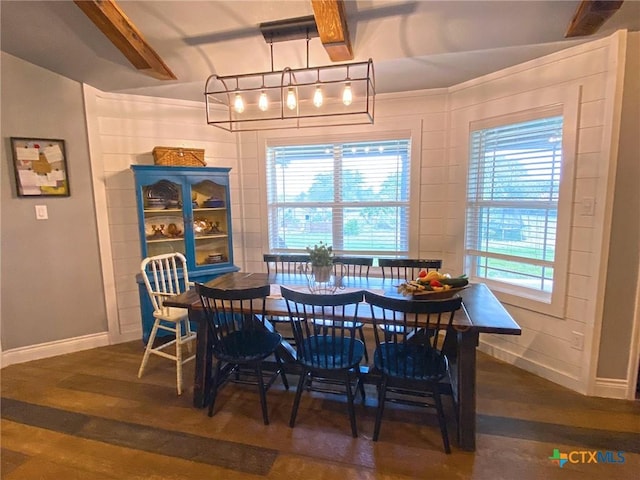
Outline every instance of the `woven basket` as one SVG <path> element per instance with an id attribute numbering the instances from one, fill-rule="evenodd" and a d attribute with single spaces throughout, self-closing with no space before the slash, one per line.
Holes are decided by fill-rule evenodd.
<path id="1" fill-rule="evenodd" d="M 169 147 L 164 147 L 158 146 L 153 149 L 154 164 L 158 165 L 169 166 L 205 166 L 206 164 L 204 157 L 204 149 Z"/>

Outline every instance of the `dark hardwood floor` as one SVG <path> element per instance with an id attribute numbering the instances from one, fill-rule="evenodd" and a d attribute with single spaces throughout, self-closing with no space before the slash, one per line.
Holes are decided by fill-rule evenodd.
<path id="1" fill-rule="evenodd" d="M 640 469 L 640 402 L 588 398 L 479 353 L 478 392 L 478 440 L 476 453 L 463 452 L 456 447 L 450 398 L 445 400 L 453 442 L 451 455 L 445 455 L 435 417 L 427 410 L 387 405 L 379 443 L 371 442 L 375 409 L 375 390 L 369 390 L 366 406 L 357 406 L 359 439 L 352 439 L 345 404 L 339 397 L 316 393 L 304 395 L 294 430 L 287 425 L 294 394 L 277 383 L 268 394 L 271 425 L 263 426 L 257 392 L 251 387 L 233 384 L 222 389 L 213 419 L 205 411 L 191 407 L 191 389 L 176 397 L 173 363 L 153 356 L 143 379 L 136 378 L 142 354 L 141 342 L 132 342 L 11 366 L 1 369 L 1 478 L 9 480 L 59 479 L 275 479 L 506 479 L 635 479 Z M 624 463 L 567 463 L 561 468 L 549 459 L 556 448 L 561 453 L 581 451 L 623 452 Z M 185 370 L 186 385 L 192 384 L 193 367 L 191 363 Z"/>

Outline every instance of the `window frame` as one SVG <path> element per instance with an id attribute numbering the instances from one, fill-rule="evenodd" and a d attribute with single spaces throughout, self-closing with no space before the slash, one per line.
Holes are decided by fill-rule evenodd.
<path id="1" fill-rule="evenodd" d="M 580 92 L 578 87 L 574 91 L 559 90 L 555 100 L 531 105 L 528 109 L 515 112 L 504 111 L 490 117 L 469 117 L 465 156 L 467 164 L 467 177 L 465 184 L 464 216 L 465 220 L 464 237 L 462 245 L 463 264 L 466 272 L 472 272 L 471 265 L 473 259 L 468 253 L 466 215 L 467 209 L 468 173 L 471 151 L 470 147 L 472 132 L 481 129 L 519 123 L 560 114 L 563 118 L 562 162 L 558 202 L 558 211 L 552 293 L 544 292 L 486 278 L 470 275 L 470 280 L 487 284 L 500 300 L 505 303 L 561 318 L 565 316 L 567 287 L 569 275 L 570 239 L 573 210 L 574 171 L 575 167 L 577 146 L 578 111 Z"/>
<path id="2" fill-rule="evenodd" d="M 261 205 L 262 251 L 272 253 L 269 246 L 269 228 L 267 180 L 267 147 L 305 145 L 331 143 L 345 143 L 409 139 L 410 158 L 409 175 L 409 209 L 408 242 L 408 257 L 417 255 L 419 240 L 418 229 L 413 227 L 418 224 L 420 217 L 419 208 L 412 207 L 419 204 L 420 192 L 421 133 L 420 121 L 405 121 L 406 128 L 399 130 L 386 129 L 379 125 L 373 132 L 362 129 L 354 128 L 351 134 L 323 134 L 300 136 L 292 136 L 290 132 L 277 131 L 261 132 L 258 136 L 257 149 L 261 188 L 263 189 Z M 389 257 L 402 257 L 405 255 L 395 255 L 389 253 Z"/>

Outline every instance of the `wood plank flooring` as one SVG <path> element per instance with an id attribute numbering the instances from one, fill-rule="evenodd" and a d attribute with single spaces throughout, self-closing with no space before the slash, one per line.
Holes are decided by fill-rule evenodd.
<path id="1" fill-rule="evenodd" d="M 277 383 L 268 394 L 271 425 L 263 426 L 257 393 L 253 387 L 231 384 L 222 389 L 213 419 L 204 410 L 192 408 L 190 387 L 180 398 L 175 394 L 175 374 L 171 362 L 153 356 L 142 380 L 136 377 L 142 354 L 141 342 L 132 342 L 11 366 L 1 369 L 1 478 L 9 480 L 58 479 L 225 479 L 341 479 L 549 479 L 632 479 L 640 469 L 640 402 L 588 398 L 479 353 L 478 367 L 478 440 L 475 454 L 457 449 L 451 401 L 446 399 L 453 453 L 445 456 L 435 417 L 429 411 L 396 405 L 386 407 L 379 443 L 371 442 L 376 402 L 372 386 L 365 405 L 357 405 L 359 439 L 351 438 L 345 402 L 339 397 L 316 393 L 303 395 L 295 429 L 287 425 L 294 394 Z M 623 452 L 624 463 L 567 463 L 561 468 L 549 459 L 555 448 L 564 454 L 573 451 L 600 451 Z M 193 363 L 185 369 L 185 384 L 192 385 Z"/>

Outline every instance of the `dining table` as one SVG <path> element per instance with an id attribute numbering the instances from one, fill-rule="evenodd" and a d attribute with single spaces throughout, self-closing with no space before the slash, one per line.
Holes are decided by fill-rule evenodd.
<path id="1" fill-rule="evenodd" d="M 462 308 L 455 314 L 451 328 L 447 331 L 444 347 L 450 366 L 450 381 L 442 385 L 443 392 L 453 396 L 457 420 L 457 442 L 460 449 L 474 452 L 476 443 L 476 352 L 481 334 L 521 335 L 520 327 L 486 285 L 482 283 L 471 283 L 454 294 L 462 296 Z M 194 287 L 181 294 L 166 299 L 164 305 L 188 309 L 190 320 L 197 324 L 196 358 L 193 391 L 193 406 L 200 408 L 206 406 L 207 398 L 211 388 L 213 360 L 209 340 L 208 330 L 200 300 Z M 266 300 L 266 316 L 288 317 L 287 303 L 279 293 L 279 285 L 294 288 L 309 288 L 307 276 L 300 274 L 271 274 L 255 272 L 230 272 L 204 283 L 210 287 L 225 289 L 238 289 L 259 287 L 268 284 L 272 286 L 272 294 Z M 344 278 L 335 292 L 359 290 L 367 290 L 411 301 L 428 301 L 428 295 L 417 297 L 401 295 L 398 291 L 398 281 L 369 276 L 363 277 Z M 287 341 L 283 340 L 278 352 L 283 361 L 295 371 L 296 351 Z M 376 383 L 379 377 L 374 368 L 363 365 L 360 372 L 368 383 Z M 359 308 L 358 320 L 366 324 L 373 323 L 370 308 Z M 266 321 L 267 328 L 274 328 Z"/>

